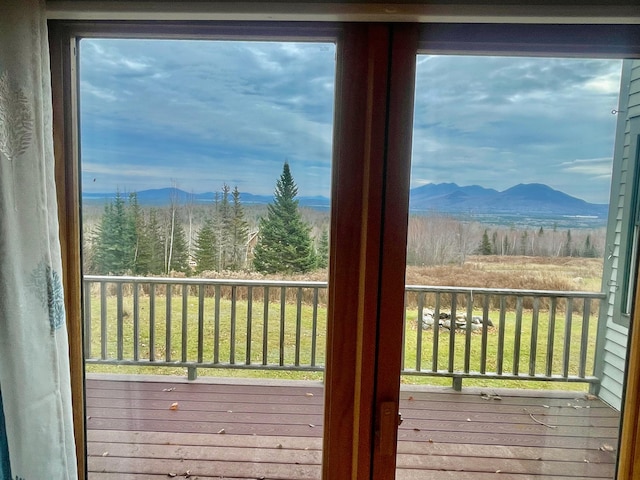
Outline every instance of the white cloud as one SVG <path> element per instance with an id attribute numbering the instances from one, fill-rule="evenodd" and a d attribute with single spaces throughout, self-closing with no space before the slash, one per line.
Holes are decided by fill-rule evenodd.
<path id="1" fill-rule="evenodd" d="M 612 164 L 612 158 L 596 158 L 594 159 L 577 159 L 570 162 L 564 162 L 560 164 L 561 171 L 596 177 L 607 178 L 611 178 Z"/>

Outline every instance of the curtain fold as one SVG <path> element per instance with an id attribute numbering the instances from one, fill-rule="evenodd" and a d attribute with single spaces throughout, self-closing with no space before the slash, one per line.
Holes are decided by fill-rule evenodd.
<path id="1" fill-rule="evenodd" d="M 0 393 L 0 480 L 52 480 L 77 478 L 69 372 L 68 347 L 63 298 L 61 258 L 55 190 L 50 77 L 45 8 L 44 0 L 1 0 L 0 5 Z"/>

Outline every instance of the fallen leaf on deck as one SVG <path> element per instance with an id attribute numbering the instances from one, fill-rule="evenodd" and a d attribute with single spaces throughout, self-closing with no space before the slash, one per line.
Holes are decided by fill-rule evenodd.
<path id="1" fill-rule="evenodd" d="M 316 426 L 313 424 L 308 424 L 308 426 L 312 428 Z"/>
<path id="2" fill-rule="evenodd" d="M 491 398 L 494 400 L 502 400 L 502 398 L 500 396 L 496 395 Z"/>
<path id="3" fill-rule="evenodd" d="M 433 443 L 433 441 L 431 438 L 429 439 L 428 440 L 429 443 Z"/>
<path id="4" fill-rule="evenodd" d="M 420 430 L 419 428 L 414 428 L 413 430 L 417 432 L 421 431 Z"/>
<path id="5" fill-rule="evenodd" d="M 586 393 L 588 394 L 585 394 L 585 399 L 591 401 L 598 400 L 598 397 L 596 395 L 590 394 Z"/>
<path id="6" fill-rule="evenodd" d="M 607 444 L 603 444 L 599 449 L 602 451 L 611 452 L 613 452 L 615 448 Z"/>
<path id="7" fill-rule="evenodd" d="M 278 444 L 277 443 L 276 448 L 281 449 L 283 448 L 283 445 L 282 444 Z"/>
<path id="8" fill-rule="evenodd" d="M 173 478 L 177 476 L 177 474 L 175 473 L 171 473 L 173 472 L 167 474 L 167 476 L 171 478 Z"/>
<path id="9" fill-rule="evenodd" d="M 547 408 L 547 409 L 551 407 L 547 405 L 542 405 L 543 408 Z"/>
<path id="10" fill-rule="evenodd" d="M 175 391 L 176 388 L 174 387 L 170 387 L 172 388 L 167 388 L 163 389 L 163 392 L 170 392 Z"/>
<path id="11" fill-rule="evenodd" d="M 105 452 L 101 455 L 104 457 L 108 456 L 109 454 L 108 450 L 107 452 Z"/>
<path id="12" fill-rule="evenodd" d="M 305 395 L 308 397 L 313 397 L 314 395 L 313 393 L 307 392 Z"/>
<path id="13" fill-rule="evenodd" d="M 216 433 L 221 434 L 225 434 L 226 432 L 224 428 L 221 429 Z"/>
<path id="14" fill-rule="evenodd" d="M 174 404 L 173 402 L 169 408 L 171 410 L 178 410 L 179 406 L 178 402 L 174 402 Z"/>

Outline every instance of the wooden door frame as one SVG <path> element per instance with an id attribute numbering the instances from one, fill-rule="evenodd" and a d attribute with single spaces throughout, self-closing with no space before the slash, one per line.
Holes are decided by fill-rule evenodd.
<path id="1" fill-rule="evenodd" d="M 335 134 L 334 139 L 334 172 L 332 202 L 329 298 L 325 408 L 325 433 L 323 451 L 323 479 L 393 479 L 395 474 L 398 407 L 402 349 L 406 247 L 411 143 L 418 25 L 352 24 L 346 27 L 338 49 Z"/>

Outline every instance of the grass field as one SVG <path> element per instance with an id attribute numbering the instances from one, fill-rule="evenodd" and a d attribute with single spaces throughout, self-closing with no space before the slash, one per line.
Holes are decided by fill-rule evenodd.
<path id="1" fill-rule="evenodd" d="M 445 274 L 437 276 L 442 267 L 408 269 L 406 283 L 537 289 L 570 290 L 599 290 L 598 277 L 602 262 L 592 259 L 558 259 L 554 262 L 517 257 L 474 257 L 463 266 L 449 266 Z M 235 325 L 230 321 L 232 306 L 230 299 L 221 298 L 219 304 L 219 322 L 216 331 L 214 298 L 205 297 L 202 327 L 202 361 L 212 363 L 215 357 L 222 364 L 231 362 L 259 364 L 263 362 L 264 323 L 262 298 L 257 297 L 252 303 L 251 326 L 247 321 L 248 303 L 239 299 L 235 308 Z M 280 343 L 283 339 L 282 355 L 285 366 L 296 363 L 296 335 L 300 336 L 299 365 L 311 365 L 313 355 L 316 365 L 323 365 L 326 334 L 326 305 L 319 305 L 316 317 L 316 345 L 313 353 L 312 346 L 314 326 L 312 305 L 301 305 L 299 334 L 296 326 L 298 314 L 295 303 L 286 303 L 284 311 L 284 327 L 282 331 L 280 305 L 278 301 L 269 303 L 268 326 L 266 340 L 267 363 L 278 365 L 281 353 Z M 170 336 L 167 344 L 166 295 L 156 295 L 154 321 L 154 355 L 157 360 L 165 360 L 169 351 L 169 362 L 182 360 L 183 332 L 186 337 L 186 361 L 198 361 L 198 297 L 189 295 L 187 302 L 186 331 L 182 327 L 182 297 L 176 294 L 172 299 L 170 311 Z M 520 339 L 519 373 L 528 373 L 531 359 L 530 348 L 533 328 L 531 310 L 523 309 L 520 336 L 516 337 L 516 311 L 511 309 L 506 313 L 503 372 L 512 372 L 515 346 Z M 199 368 L 198 375 L 322 380 L 322 372 L 280 370 L 276 371 L 219 368 Z M 568 389 L 585 390 L 587 385 L 578 383 L 536 382 L 522 380 L 492 381 L 485 379 L 464 379 L 464 386 Z M 415 369 L 418 358 L 417 341 L 418 334 L 417 307 L 408 304 L 405 334 L 405 369 Z M 139 358 L 148 359 L 151 345 L 149 312 L 151 307 L 148 295 L 140 295 L 138 347 Z M 123 335 L 122 354 L 125 359 L 134 358 L 134 312 L 132 295 L 125 295 L 123 299 Z M 102 365 L 87 365 L 89 372 L 109 372 L 186 375 L 184 367 L 157 367 Z M 545 373 L 550 312 L 541 310 L 536 334 L 535 373 Z M 107 296 L 107 326 L 105 342 L 107 358 L 117 359 L 118 347 L 117 342 L 116 297 Z M 553 357 L 553 374 L 562 372 L 565 323 L 563 310 L 559 310 L 555 319 Z M 583 315 L 577 309 L 572 318 L 569 372 L 577 375 Z M 496 372 L 498 357 L 498 311 L 491 311 L 489 315 L 497 326 L 488 330 L 486 371 Z M 95 292 L 92 296 L 92 322 L 91 357 L 98 358 L 101 352 L 99 295 Z M 597 306 L 593 305 L 590 319 L 587 355 L 587 376 L 592 369 L 597 327 Z M 423 369 L 432 367 L 433 331 L 423 330 L 420 360 Z M 447 370 L 449 359 L 449 331 L 441 330 L 439 336 L 438 370 Z M 482 334 L 471 334 L 470 371 L 479 371 Z M 465 333 L 456 333 L 455 338 L 454 370 L 464 369 Z M 402 376 L 403 383 L 451 385 L 451 379 L 410 375 Z M 247 342 L 249 328 L 251 341 Z"/>

